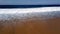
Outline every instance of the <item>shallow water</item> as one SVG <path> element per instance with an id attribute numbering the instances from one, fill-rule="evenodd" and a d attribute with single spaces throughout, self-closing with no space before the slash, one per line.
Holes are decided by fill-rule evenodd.
<path id="1" fill-rule="evenodd" d="M 0 14 L 0 34 L 60 34 L 60 11 L 55 11 L 57 12 L 39 12 L 41 13 L 37 12 L 33 13 L 29 13 L 15 14 Z"/>
<path id="2" fill-rule="evenodd" d="M 48 8 L 45 7 L 43 8 L 35 8 L 31 9 L 33 8 L 20 9 L 0 9 L 0 34 L 60 34 L 60 7 L 52 7 L 54 8 L 50 7 L 46 7 Z M 9 11 L 9 12 L 8 13 L 8 11 Z M 20 11 L 20 12 L 19 13 L 19 11 Z M 22 11 L 23 11 L 23 12 L 22 13 Z M 30 13 L 30 11 L 31 11 L 31 12 Z"/>

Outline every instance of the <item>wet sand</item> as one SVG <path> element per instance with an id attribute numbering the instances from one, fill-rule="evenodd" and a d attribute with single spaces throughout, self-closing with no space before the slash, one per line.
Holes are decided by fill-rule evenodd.
<path id="1" fill-rule="evenodd" d="M 50 17 L 49 18 L 47 18 L 47 15 L 44 16 L 42 15 L 42 17 L 39 17 L 39 15 L 38 16 L 36 15 L 36 16 L 29 16 L 29 18 L 27 16 L 25 20 L 24 17 L 20 19 L 15 18 L 14 19 L 13 18 L 9 20 L 0 20 L 0 34 L 60 34 L 60 17 L 56 17 L 57 16 L 56 14 L 58 14 L 58 13 L 55 13 L 56 16 L 53 15 L 54 17 L 52 18 L 52 16 L 51 15 L 49 15 Z M 34 15 L 34 14 L 33 15 Z M 51 17 L 51 18 L 50 18 Z M 44 18 L 44 19 L 43 19 Z"/>

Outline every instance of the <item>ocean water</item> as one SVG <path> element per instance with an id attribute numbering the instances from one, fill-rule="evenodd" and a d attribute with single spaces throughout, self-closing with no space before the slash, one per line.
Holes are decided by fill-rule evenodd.
<path id="1" fill-rule="evenodd" d="M 32 8 L 34 9 L 28 9 L 20 10 L 19 8 L 18 12 L 16 8 L 15 10 L 13 9 L 9 10 L 11 9 L 1 9 L 0 12 L 1 10 L 0 15 L 0 34 L 60 34 L 60 9 L 59 8 L 55 8 L 51 10 L 49 7 L 49 9 L 47 8 L 46 10 L 46 7 L 44 11 L 44 9 L 37 8 L 39 9 L 34 8 L 36 9 Z M 20 12 L 19 13 L 19 11 L 20 11 Z M 30 11 L 31 11 L 31 12 L 30 13 Z M 32 11 L 33 11 L 33 12 L 32 13 Z"/>
<path id="2" fill-rule="evenodd" d="M 41 19 L 41 20 L 54 18 L 59 18 L 60 16 L 60 7 L 43 7 L 39 8 L 28 8 L 24 9 L 24 8 L 12 9 L 0 9 L 0 20 L 4 20 L 17 19 L 29 19 L 27 18 L 31 19 L 33 18 L 36 19 Z"/>

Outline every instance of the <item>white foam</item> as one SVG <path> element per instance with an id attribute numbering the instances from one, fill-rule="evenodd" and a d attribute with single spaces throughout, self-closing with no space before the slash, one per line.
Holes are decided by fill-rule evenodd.
<path id="1" fill-rule="evenodd" d="M 45 7 L 39 8 L 41 7 L 37 8 L 21 8 L 9 9 L 0 9 L 0 14 L 10 14 L 21 13 L 28 13 L 39 12 L 49 12 L 56 11 L 60 11 L 60 7 Z"/>

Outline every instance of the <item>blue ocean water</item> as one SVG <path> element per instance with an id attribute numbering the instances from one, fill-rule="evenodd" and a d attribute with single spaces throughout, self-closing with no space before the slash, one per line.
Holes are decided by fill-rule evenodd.
<path id="1" fill-rule="evenodd" d="M 60 0 L 0 0 L 0 5 L 51 5 L 56 4 L 54 5 L 59 4 L 60 6 Z"/>

